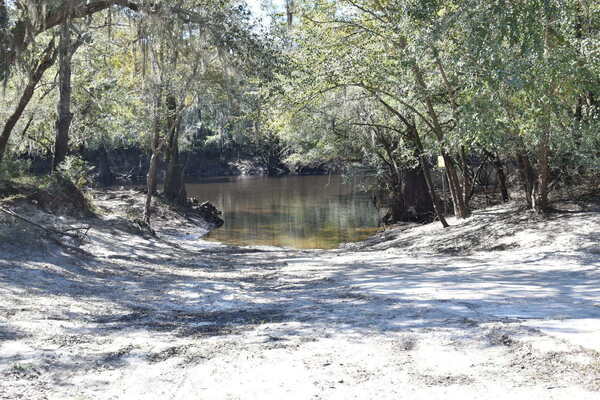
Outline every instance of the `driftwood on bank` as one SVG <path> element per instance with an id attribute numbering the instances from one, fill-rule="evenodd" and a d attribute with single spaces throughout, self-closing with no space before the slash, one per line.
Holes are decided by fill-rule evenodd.
<path id="1" fill-rule="evenodd" d="M 55 234 L 61 236 L 65 236 L 80 240 L 86 237 L 89 230 L 90 226 L 81 227 L 77 228 L 70 228 L 66 230 L 60 230 L 45 226 L 37 223 L 10 210 L 0 206 L 0 212 L 2 212 L 29 224 L 49 233 Z M 74 231 L 77 231 L 77 233 L 70 233 Z"/>

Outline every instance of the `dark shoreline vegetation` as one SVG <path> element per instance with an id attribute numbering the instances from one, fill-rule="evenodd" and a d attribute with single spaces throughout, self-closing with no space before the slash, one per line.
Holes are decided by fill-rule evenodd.
<path id="1" fill-rule="evenodd" d="M 195 179 L 224 176 L 275 176 L 298 175 L 322 175 L 340 173 L 340 166 L 323 162 L 291 169 L 279 159 L 275 167 L 270 168 L 260 158 L 247 152 L 242 157 L 238 151 L 233 155 L 230 151 L 222 154 L 211 152 L 187 151 L 181 151 L 180 155 L 183 160 L 183 176 L 186 181 L 191 181 Z M 70 153 L 89 164 L 90 170 L 91 185 L 98 187 L 117 185 L 137 184 L 145 182 L 149 167 L 149 161 L 150 155 L 141 148 L 134 147 L 130 148 L 116 148 L 106 153 L 102 150 L 78 149 Z M 33 175 L 45 175 L 51 170 L 52 158 L 23 154 L 18 158 L 27 168 L 27 172 Z M 164 175 L 166 164 L 162 159 L 159 165 L 160 175 Z"/>

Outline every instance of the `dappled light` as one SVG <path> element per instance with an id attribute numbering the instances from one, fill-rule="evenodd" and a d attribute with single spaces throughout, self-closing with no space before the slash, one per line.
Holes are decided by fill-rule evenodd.
<path id="1" fill-rule="evenodd" d="M 600 391 L 600 2 L 589 0 L 151 0 L 0 0 L 0 399 L 189 400 L 296 400 L 401 399 L 598 400 Z"/>

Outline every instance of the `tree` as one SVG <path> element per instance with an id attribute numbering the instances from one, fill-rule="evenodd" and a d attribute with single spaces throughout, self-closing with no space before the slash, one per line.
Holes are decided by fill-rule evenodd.
<path id="1" fill-rule="evenodd" d="M 22 56 L 33 53 L 28 50 L 36 41 L 39 36 L 47 32 L 54 32 L 54 28 L 74 20 L 91 16 L 114 6 L 136 13 L 145 19 L 154 18 L 155 23 L 160 23 L 160 18 L 172 17 L 176 20 L 202 25 L 210 26 L 210 18 L 203 10 L 214 4 L 213 2 L 191 1 L 175 5 L 167 1 L 158 1 L 150 3 L 122 0 L 64 0 L 60 1 L 48 0 L 17 0 L 13 2 L 7 2 L 3 0 L 0 4 L 0 48 L 2 56 L 0 74 L 6 83 L 11 71 L 19 61 L 28 62 Z M 13 128 L 18 121 L 33 94 L 35 82 L 32 87 L 27 86 L 20 98 L 19 106 L 16 111 L 7 122 L 0 140 L 0 162 L 4 154 Z M 64 149 L 64 128 L 66 124 L 68 113 L 65 109 L 63 101 L 61 125 L 62 134 L 59 138 L 59 144 L 60 154 Z M 37 64 L 45 67 L 47 59 L 44 54 Z"/>
<path id="2" fill-rule="evenodd" d="M 582 101 L 582 94 L 600 93 L 597 71 L 598 63 L 590 50 L 598 45 L 598 18 L 594 16 L 593 8 L 599 7 L 585 2 L 532 1 L 503 4 L 499 2 L 479 3 L 471 2 L 472 12 L 460 16 L 464 36 L 478 39 L 462 41 L 461 68 L 469 75 L 479 77 L 476 81 L 465 83 L 465 93 L 470 101 L 463 106 L 463 117 L 467 121 L 460 133 L 481 143 L 488 143 L 507 156 L 512 154 L 517 163 L 528 207 L 539 213 L 545 212 L 549 206 L 548 195 L 553 186 L 596 158 L 598 153 L 597 128 L 598 106 L 590 101 Z M 582 33 L 581 6 L 586 7 L 586 38 Z"/>
<path id="3" fill-rule="evenodd" d="M 189 8 L 197 18 L 189 20 L 183 20 L 177 17 L 173 19 L 171 24 L 146 26 L 143 37 L 147 44 L 151 57 L 152 83 L 155 104 L 164 106 L 156 108 L 164 111 L 164 119 L 155 126 L 162 125 L 166 131 L 164 146 L 167 166 L 164 185 L 164 193 L 167 199 L 183 205 L 187 200 L 183 178 L 183 166 L 179 154 L 179 140 L 182 129 L 181 124 L 187 111 L 198 97 L 192 94 L 206 86 L 203 81 L 216 70 L 226 77 L 222 80 L 226 85 L 236 69 L 243 73 L 249 70 L 263 71 L 270 62 L 271 49 L 252 31 L 248 18 L 249 13 L 234 2 L 203 4 L 201 9 L 191 1 Z M 159 143 L 153 149 L 153 159 L 156 160 L 156 152 L 162 150 L 161 139 L 156 132 L 152 143 Z M 155 173 L 156 169 L 151 164 L 151 172 Z M 156 181 L 149 174 L 148 181 Z M 148 219 L 150 209 L 148 205 L 146 214 Z M 152 196 L 150 184 L 148 196 Z M 199 23 L 199 21 L 210 21 L 210 23 Z"/>
<path id="4" fill-rule="evenodd" d="M 578 165 L 598 164 L 597 105 L 593 99 L 598 98 L 598 60 L 595 55 L 598 47 L 598 6 L 587 2 L 546 0 L 519 2 L 465 0 L 461 1 L 385 2 L 370 0 L 345 0 L 335 1 L 303 2 L 298 13 L 302 22 L 291 32 L 295 46 L 290 51 L 295 70 L 283 76 L 289 91 L 293 92 L 291 103 L 298 110 L 303 110 L 325 92 L 346 90 L 351 87 L 361 88 L 369 101 L 377 100 L 390 115 L 398 119 L 413 139 L 404 143 L 416 152 L 416 156 L 436 153 L 443 156 L 455 215 L 462 218 L 469 215 L 469 203 L 476 181 L 470 158 L 478 154 L 480 159 L 493 153 L 499 180 L 504 181 L 500 160 L 515 158 L 520 166 L 529 206 L 541 213 L 548 207 L 548 193 L 561 177 Z M 503 197 L 508 199 L 508 192 L 504 189 Z"/>
<path id="5" fill-rule="evenodd" d="M 73 117 L 71 110 L 72 87 L 71 83 L 72 75 L 72 59 L 75 53 L 84 40 L 84 36 L 80 34 L 76 41 L 72 41 L 72 26 L 68 19 L 60 28 L 60 37 L 58 49 L 58 64 L 59 100 L 57 106 L 56 133 L 54 153 L 52 169 L 56 170 L 60 163 L 64 161 L 68 151 L 69 133 L 70 128 Z"/>
<path id="6" fill-rule="evenodd" d="M 295 72 L 284 76 L 287 93 L 291 93 L 287 101 L 299 110 L 306 110 L 326 92 L 345 92 L 354 87 L 363 97 L 362 102 L 371 101 L 384 114 L 397 120 L 403 127 L 391 126 L 388 122 L 352 121 L 355 126 L 367 126 L 371 130 L 388 133 L 393 131 L 401 133 L 403 151 L 415 160 L 422 160 L 422 173 L 417 173 L 417 187 L 429 187 L 430 199 L 419 201 L 425 209 L 439 203 L 433 185 L 426 186 L 426 177 L 430 178 L 429 165 L 424 154 L 418 154 L 424 151 L 422 147 L 417 151 L 417 143 L 422 143 L 418 133 L 420 128 L 413 120 L 413 116 L 424 119 L 429 125 L 434 125 L 416 107 L 408 102 L 407 92 L 415 90 L 405 84 L 407 78 L 414 78 L 409 69 L 401 68 L 394 49 L 390 57 L 390 47 L 387 42 L 393 43 L 394 31 L 388 32 L 381 27 L 373 27 L 368 25 L 373 19 L 357 13 L 344 14 L 343 7 L 331 2 L 321 2 L 316 6 L 309 6 L 305 11 L 303 23 L 296 31 L 296 47 L 292 53 Z M 391 173 L 388 187 L 397 193 L 405 186 L 399 182 L 401 171 L 411 171 L 405 159 L 403 166 L 395 167 L 389 156 L 391 152 L 389 141 L 381 141 L 368 150 L 374 154 L 387 154 L 385 164 L 389 164 Z M 397 110 L 398 106 L 405 108 L 407 112 Z M 393 195 L 397 200 L 405 197 Z M 434 112 L 433 117 L 438 118 L 438 114 Z M 441 213 L 437 216 L 443 220 Z"/>
<path id="7" fill-rule="evenodd" d="M 56 58 L 57 52 L 54 39 L 52 37 L 43 51 L 40 59 L 28 73 L 28 79 L 16 107 L 7 120 L 3 127 L 0 137 L 0 165 L 6 150 L 9 139 L 15 127 L 33 96 L 35 88 L 44 75 L 45 71 L 49 69 L 54 63 Z"/>

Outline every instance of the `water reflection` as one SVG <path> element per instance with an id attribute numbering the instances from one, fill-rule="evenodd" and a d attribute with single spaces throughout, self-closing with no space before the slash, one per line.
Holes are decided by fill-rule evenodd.
<path id="1" fill-rule="evenodd" d="M 213 203 L 224 212 L 225 225 L 211 233 L 206 239 L 237 245 L 267 245 L 300 248 L 336 248 L 340 243 L 362 240 L 377 231 L 377 212 L 371 203 L 369 195 L 359 190 L 360 183 L 356 177 L 354 182 L 344 183 L 341 176 L 295 176 L 278 178 L 258 177 L 240 177 L 212 178 L 202 182 L 187 185 L 188 194 Z"/>

